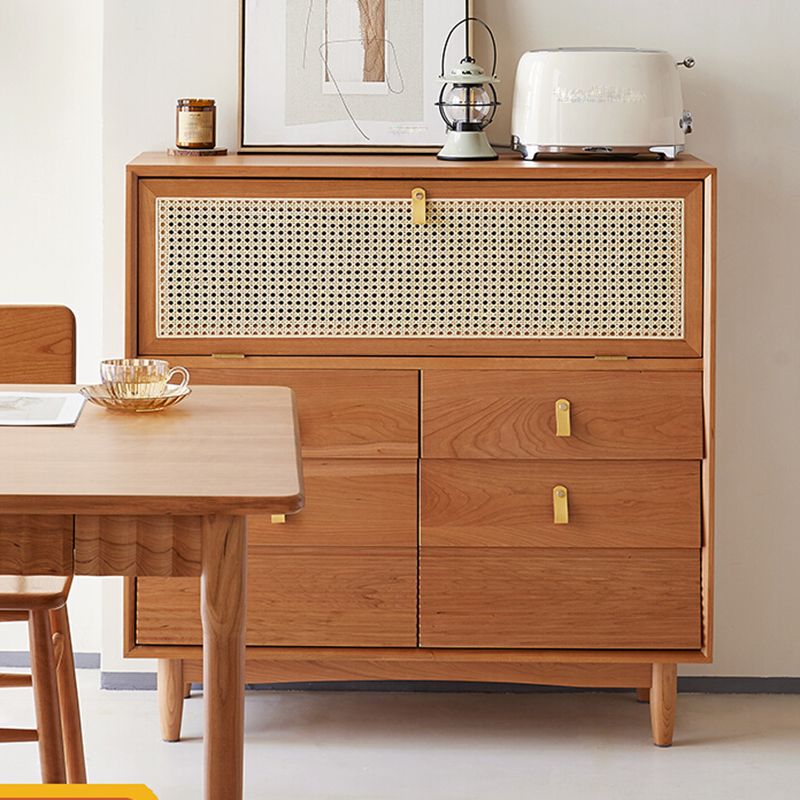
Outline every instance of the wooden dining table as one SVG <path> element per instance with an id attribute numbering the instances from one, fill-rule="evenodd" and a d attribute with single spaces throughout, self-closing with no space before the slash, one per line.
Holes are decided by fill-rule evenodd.
<path id="1" fill-rule="evenodd" d="M 295 401 L 291 389 L 280 387 L 199 386 L 184 402 L 160 413 L 124 413 L 107 411 L 87 403 L 75 427 L 0 427 L 0 575 L 200 576 L 203 626 L 205 785 L 205 800 L 242 800 L 243 788 L 247 514 L 293 514 L 303 507 L 303 484 Z M 0 391 L 77 391 L 75 386 L 0 386 Z"/>

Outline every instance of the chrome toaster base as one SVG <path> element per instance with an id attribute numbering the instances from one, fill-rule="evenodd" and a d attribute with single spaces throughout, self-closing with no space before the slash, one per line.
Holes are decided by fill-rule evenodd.
<path id="1" fill-rule="evenodd" d="M 686 149 L 684 145 L 645 146 L 567 146 L 524 144 L 514 135 L 511 145 L 513 149 L 521 153 L 524 160 L 534 160 L 540 155 L 569 155 L 634 157 L 632 156 L 654 154 L 666 160 L 673 160 Z"/>

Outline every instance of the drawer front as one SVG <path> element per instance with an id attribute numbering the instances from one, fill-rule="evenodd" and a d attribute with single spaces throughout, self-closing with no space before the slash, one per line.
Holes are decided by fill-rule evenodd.
<path id="1" fill-rule="evenodd" d="M 244 367 L 191 367 L 192 381 L 199 384 L 248 385 L 278 385 L 292 387 L 296 395 L 303 454 L 307 458 L 416 458 L 418 454 L 418 372 L 411 370 L 274 370 Z M 171 360 L 180 364 L 180 356 L 175 356 Z"/>
<path id="2" fill-rule="evenodd" d="M 416 645 L 417 548 L 256 548 L 249 550 L 247 641 L 248 646 L 319 646 L 412 647 Z M 199 609 L 199 580 L 188 578 L 139 578 L 137 582 L 137 612 L 136 641 L 142 645 L 201 645 L 202 637 Z"/>
<path id="3" fill-rule="evenodd" d="M 249 521 L 248 566 L 248 644 L 252 646 L 416 646 L 417 597 L 417 461 L 351 460 L 320 462 L 311 460 L 304 463 L 307 503 L 303 512 L 276 525 L 267 517 L 252 517 Z M 140 645 L 200 644 L 202 638 L 199 611 L 199 581 L 195 579 L 138 578 L 137 583 L 136 616 L 136 640 Z"/>
<path id="4" fill-rule="evenodd" d="M 696 649 L 701 645 L 700 554 L 698 550 L 623 550 L 444 548 L 422 548 L 420 568 L 420 644 L 427 647 L 654 649 Z"/>
<path id="5" fill-rule="evenodd" d="M 427 193 L 424 224 L 415 224 L 411 197 L 420 180 L 309 180 L 147 179 L 138 182 L 138 243 L 141 352 L 150 353 L 244 352 L 249 354 L 388 355 L 628 355 L 697 356 L 701 351 L 702 187 L 701 181 L 431 181 L 421 184 Z"/>
<path id="6" fill-rule="evenodd" d="M 274 524 L 268 516 L 249 517 L 248 534 L 252 547 L 286 546 L 353 547 L 417 547 L 417 506 L 418 462 L 410 460 L 342 460 L 328 461 L 306 460 L 303 465 L 306 490 L 306 503 L 300 514 L 286 516 L 284 524 Z"/>
<path id="7" fill-rule="evenodd" d="M 698 372 L 589 372 L 427 371 L 422 374 L 422 458 L 563 459 L 679 459 L 700 460 L 703 456 L 702 397 L 702 375 Z M 568 403 L 569 435 L 558 435 L 556 402 L 564 399 Z M 562 418 L 562 434 L 566 432 Z"/>
<path id="8" fill-rule="evenodd" d="M 426 547 L 487 547 L 626 548 L 700 548 L 700 467 L 698 462 L 626 462 L 439 460 L 430 459 L 421 463 L 421 546 Z M 557 503 L 567 510 L 566 522 L 555 523 Z M 554 498 L 554 490 L 567 493 L 564 498 Z"/>

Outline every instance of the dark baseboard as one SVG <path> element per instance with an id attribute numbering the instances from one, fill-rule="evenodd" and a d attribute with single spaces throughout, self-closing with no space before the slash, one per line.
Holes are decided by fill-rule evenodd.
<path id="1" fill-rule="evenodd" d="M 253 691 L 333 691 L 348 692 L 495 693 L 500 694 L 521 693 L 625 692 L 629 690 L 618 689 L 577 688 L 521 684 L 472 683 L 437 681 L 355 681 L 349 682 L 294 683 L 274 684 L 249 684 L 246 688 Z M 683 693 L 756 694 L 800 694 L 800 677 L 743 677 L 687 676 L 679 678 L 679 691 Z M 101 677 L 101 688 L 109 690 L 155 690 L 157 676 L 153 673 L 142 673 L 102 672 Z"/>
<path id="2" fill-rule="evenodd" d="M 0 651 L 0 668 L 30 668 L 30 660 L 29 653 L 25 651 Z M 100 669 L 101 658 L 99 653 L 84 653 L 76 652 L 74 655 L 76 668 L 81 669 Z"/>

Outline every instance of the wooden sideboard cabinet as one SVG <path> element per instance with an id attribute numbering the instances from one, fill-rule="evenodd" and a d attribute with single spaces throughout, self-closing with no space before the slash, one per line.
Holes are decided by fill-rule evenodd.
<path id="1" fill-rule="evenodd" d="M 250 518 L 247 681 L 276 682 L 390 679 L 505 682 L 636 689 L 650 704 L 654 742 L 672 743 L 677 663 L 712 660 L 715 169 L 691 156 L 672 162 L 553 161 L 458 164 L 425 157 L 258 156 L 182 159 L 142 155 L 128 167 L 127 355 L 164 357 L 190 368 L 194 383 L 287 385 L 297 394 L 307 487 L 307 508 L 296 517 Z M 160 573 L 129 577 L 126 589 L 126 654 L 158 658 L 164 737 L 178 739 L 185 684 L 202 680 L 199 580 Z"/>

